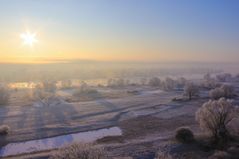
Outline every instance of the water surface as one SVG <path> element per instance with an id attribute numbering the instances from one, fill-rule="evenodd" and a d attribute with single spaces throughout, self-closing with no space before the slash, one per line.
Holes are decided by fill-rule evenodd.
<path id="1" fill-rule="evenodd" d="M 47 138 L 36 140 L 32 140 L 24 142 L 12 143 L 10 143 L 0 149 L 0 156 L 2 157 L 7 156 L 20 154 L 24 153 L 28 153 L 46 150 L 52 149 L 59 148 L 65 145 L 77 142 L 92 142 L 98 139 L 102 138 L 106 136 L 115 136 L 122 135 L 122 130 L 118 127 L 110 127 L 112 128 L 99 129 L 99 130 L 84 132 L 77 133 L 59 136 L 55 137 Z"/>

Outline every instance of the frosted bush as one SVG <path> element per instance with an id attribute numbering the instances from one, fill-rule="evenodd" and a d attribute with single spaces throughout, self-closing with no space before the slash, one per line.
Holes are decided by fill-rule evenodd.
<path id="1" fill-rule="evenodd" d="M 1 125 L 0 128 L 0 135 L 7 135 L 9 133 L 10 129 L 10 127 L 6 125 Z"/>
<path id="2" fill-rule="evenodd" d="M 223 146 L 224 144 L 227 140 L 229 136 L 229 132 L 226 126 L 235 116 L 235 107 L 228 101 L 224 98 L 220 98 L 222 99 L 211 101 L 213 100 L 207 101 L 209 102 L 204 103 L 202 107 L 197 110 L 196 115 L 196 119 L 200 126 L 202 130 L 203 130 L 209 133 L 213 139 L 215 143 L 219 145 L 219 146 Z"/>
<path id="3" fill-rule="evenodd" d="M 94 146 L 95 145 L 87 144 L 72 144 L 72 145 L 60 149 L 49 158 L 52 159 L 106 159 L 108 158 L 107 154 L 104 150 L 103 148 Z"/>

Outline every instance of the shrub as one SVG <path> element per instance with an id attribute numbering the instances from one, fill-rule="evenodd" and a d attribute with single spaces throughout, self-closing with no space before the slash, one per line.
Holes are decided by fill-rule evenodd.
<path id="1" fill-rule="evenodd" d="M 60 149 L 55 153 L 51 155 L 50 159 L 107 159 L 108 157 L 107 153 L 105 152 L 103 148 L 92 146 L 94 145 L 88 144 L 73 144 L 67 147 L 64 147 Z"/>
<path id="2" fill-rule="evenodd" d="M 194 137 L 193 133 L 190 128 L 186 127 L 181 127 L 177 129 L 176 132 L 175 137 L 178 142 L 185 143 L 189 143 L 194 141 Z"/>
<path id="3" fill-rule="evenodd" d="M 223 148 L 227 142 L 227 141 L 229 137 L 229 133 L 227 127 L 226 127 L 229 122 L 235 117 L 235 109 L 230 102 L 223 98 L 221 98 L 221 99 L 217 101 L 213 101 L 211 100 L 203 104 L 203 106 L 197 110 L 196 115 L 196 119 L 200 125 L 201 128 L 210 134 L 214 142 L 214 144 L 220 148 Z"/>
<path id="4" fill-rule="evenodd" d="M 10 96 L 9 91 L 6 87 L 0 87 L 0 105 L 3 105 L 8 103 L 9 99 Z"/>
<path id="5" fill-rule="evenodd" d="M 10 129 L 10 127 L 6 125 L 2 125 L 1 127 L 0 125 L 0 135 L 7 135 L 9 133 Z"/>

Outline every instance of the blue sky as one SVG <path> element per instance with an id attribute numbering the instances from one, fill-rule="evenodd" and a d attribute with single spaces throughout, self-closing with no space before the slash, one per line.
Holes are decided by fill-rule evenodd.
<path id="1" fill-rule="evenodd" d="M 0 8 L 1 12 L 0 17 L 0 35 L 1 33 L 0 42 L 6 41 L 10 34 L 20 32 L 27 28 L 31 30 L 41 32 L 43 39 L 42 41 L 49 44 L 46 48 L 38 46 L 34 55 L 51 58 L 64 56 L 68 54 L 69 58 L 111 60 L 126 60 L 173 61 L 189 61 L 196 57 L 198 61 L 230 61 L 237 62 L 239 49 L 238 45 L 239 37 L 239 1 L 235 0 L 200 0 L 196 1 L 188 0 L 84 0 L 6 0 L 0 0 Z M 19 52 L 23 52 L 28 49 L 18 50 L 11 50 L 0 47 L 0 55 L 6 54 L 6 50 L 11 56 L 15 56 Z M 62 42 L 67 46 L 56 48 L 56 46 L 61 46 Z M 5 46 L 11 46 L 9 39 L 8 42 Z M 25 57 L 30 54 L 21 53 Z"/>

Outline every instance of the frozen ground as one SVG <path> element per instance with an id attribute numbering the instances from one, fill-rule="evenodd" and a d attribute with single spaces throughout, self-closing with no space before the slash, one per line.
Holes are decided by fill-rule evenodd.
<path id="1" fill-rule="evenodd" d="M 177 93 L 171 92 L 164 92 L 152 90 L 153 91 L 148 90 L 138 95 L 129 95 L 122 98 L 115 98 L 111 99 L 103 98 L 95 98 L 95 96 L 91 96 L 92 100 L 84 102 L 66 103 L 47 106 L 32 106 L 36 104 L 31 104 L 23 106 L 4 106 L 0 107 L 0 125 L 5 124 L 11 126 L 11 133 L 5 138 L 1 138 L 1 144 L 3 145 L 10 142 L 16 142 L 56 136 L 70 133 L 86 131 L 115 126 L 120 120 L 135 117 L 140 114 L 140 111 L 146 109 L 147 111 L 151 109 L 153 114 L 155 107 L 157 110 L 160 108 L 165 104 L 169 103 L 173 97 L 177 95 Z"/>
<path id="2" fill-rule="evenodd" d="M 122 136 L 105 137 L 96 141 L 99 143 L 106 144 L 111 153 L 117 156 L 133 156 L 136 158 L 145 154 L 149 154 L 154 152 L 166 142 L 169 140 L 175 129 L 181 126 L 190 126 L 194 131 L 196 133 L 200 131 L 198 125 L 195 121 L 195 112 L 204 102 L 208 101 L 208 98 L 204 96 L 208 92 L 203 91 L 200 98 L 194 99 L 191 101 L 171 101 L 175 97 L 181 96 L 183 92 L 177 91 L 166 92 L 146 87 L 131 87 L 133 88 L 112 89 L 113 94 L 119 95 L 119 99 L 114 96 L 101 96 L 101 94 L 90 96 L 86 100 L 70 103 L 66 103 L 48 106 L 35 107 L 31 105 L 19 106 L 10 105 L 12 106 L 0 107 L 0 124 L 8 124 L 11 128 L 11 133 L 5 138 L 1 138 L 1 143 L 3 144 L 48 138 L 72 133 L 76 133 L 117 126 L 122 129 Z M 140 93 L 134 94 L 128 94 L 124 92 L 132 91 L 136 89 Z M 99 92 L 112 93 L 109 89 L 100 90 Z M 71 93 L 71 91 L 61 92 L 62 93 Z M 234 83 L 234 85 L 238 85 L 238 83 Z M 234 102 L 238 102 L 237 98 Z"/>

